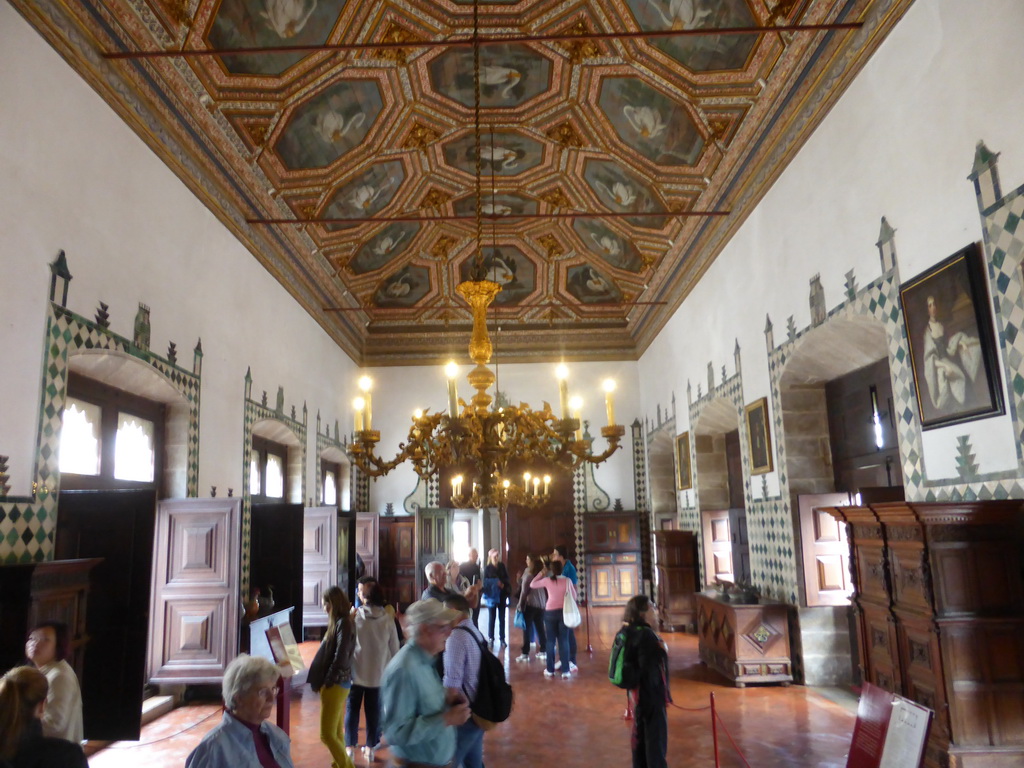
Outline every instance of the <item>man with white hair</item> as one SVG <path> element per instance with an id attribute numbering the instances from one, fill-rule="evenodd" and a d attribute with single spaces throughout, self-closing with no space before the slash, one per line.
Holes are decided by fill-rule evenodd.
<path id="1" fill-rule="evenodd" d="M 459 593 L 452 590 L 447 587 L 447 570 L 444 564 L 438 561 L 432 561 L 426 565 L 424 570 L 426 579 L 428 583 L 421 596 L 421 600 L 434 599 L 442 603 L 450 597 Z"/>
<path id="2" fill-rule="evenodd" d="M 435 658 L 444 648 L 454 622 L 462 614 L 446 608 L 438 600 L 428 598 L 411 604 L 405 615 L 408 636 L 412 639 L 389 662 L 381 682 L 382 729 L 392 754 L 392 765 L 402 768 L 431 768 L 451 765 L 456 750 L 456 728 L 464 724 L 470 717 L 469 705 L 464 693 L 445 690 L 435 668 Z"/>

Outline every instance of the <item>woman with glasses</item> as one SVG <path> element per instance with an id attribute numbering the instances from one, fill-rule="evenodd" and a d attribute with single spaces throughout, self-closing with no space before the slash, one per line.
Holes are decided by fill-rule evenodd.
<path id="1" fill-rule="evenodd" d="M 186 760 L 186 768 L 294 768 L 290 755 L 290 740 L 283 730 L 266 720 L 272 712 L 279 689 L 280 679 L 279 670 L 267 659 L 241 654 L 228 665 L 222 683 L 225 711 L 220 724 L 208 733 Z"/>

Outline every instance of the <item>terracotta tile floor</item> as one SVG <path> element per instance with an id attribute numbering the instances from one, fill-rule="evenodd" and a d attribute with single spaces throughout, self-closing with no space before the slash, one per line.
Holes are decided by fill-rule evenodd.
<path id="1" fill-rule="evenodd" d="M 485 736 L 485 761 L 490 768 L 527 764 L 558 768 L 630 766 L 629 725 L 623 721 L 624 693 L 610 685 L 606 678 L 608 650 L 621 613 L 618 609 L 591 610 L 590 633 L 593 654 L 586 654 L 587 627 L 578 629 L 580 673 L 569 680 L 543 678 L 541 662 L 515 663 L 521 635 L 513 629 L 514 646 L 501 652 L 516 692 L 516 707 L 510 720 Z M 750 686 L 740 691 L 699 663 L 695 636 L 678 633 L 664 635 L 670 647 L 673 695 L 677 705 L 692 708 L 707 707 L 711 691 L 722 719 L 752 768 L 789 768 L 793 766 L 843 768 L 855 718 L 849 707 L 838 704 L 805 687 Z M 220 719 L 219 704 L 195 703 L 183 706 L 145 727 L 139 742 L 118 742 L 90 757 L 91 768 L 181 768 L 188 753 Z M 715 766 L 709 711 L 686 711 L 669 707 L 669 766 Z M 329 768 L 332 759 L 318 737 L 318 700 L 306 685 L 294 693 L 291 704 L 292 757 L 299 768 Z M 720 730 L 720 766 L 731 768 L 744 765 Z M 302 645 L 308 663 L 315 651 L 315 643 Z M 361 754 L 356 757 L 356 766 L 367 764 Z M 385 766 L 378 755 L 377 767 Z"/>

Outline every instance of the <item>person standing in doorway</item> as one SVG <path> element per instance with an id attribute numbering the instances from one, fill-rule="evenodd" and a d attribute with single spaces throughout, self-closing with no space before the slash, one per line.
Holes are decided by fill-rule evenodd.
<path id="1" fill-rule="evenodd" d="M 482 573 L 479 561 L 479 554 L 477 549 L 471 548 L 468 553 L 466 562 L 460 564 L 459 569 L 460 575 L 464 578 L 470 586 L 482 584 Z M 479 623 L 480 607 L 478 602 L 472 609 L 472 619 L 474 626 L 479 627 Z"/>
<path id="2" fill-rule="evenodd" d="M 491 549 L 488 553 L 488 560 L 484 573 L 484 581 L 483 602 L 489 607 L 488 628 L 488 636 L 491 644 L 495 644 L 495 619 L 498 618 L 500 647 L 507 646 L 506 636 L 506 612 L 511 592 L 511 586 L 509 574 L 506 565 L 499 558 L 499 553 L 497 549 Z"/>
<path id="3" fill-rule="evenodd" d="M 562 569 L 561 574 L 572 582 L 574 590 L 578 592 L 578 576 L 576 568 L 567 557 L 568 551 L 566 545 L 557 545 L 552 552 L 551 557 L 552 562 L 561 562 Z M 574 628 L 567 628 L 569 651 L 569 669 L 562 672 L 573 672 L 578 671 L 577 662 L 577 644 Z"/>

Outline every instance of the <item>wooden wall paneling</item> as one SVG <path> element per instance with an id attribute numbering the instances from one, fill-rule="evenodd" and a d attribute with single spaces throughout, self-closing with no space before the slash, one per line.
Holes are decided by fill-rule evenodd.
<path id="1" fill-rule="evenodd" d="M 378 515 L 374 513 L 356 513 L 356 550 L 364 564 L 366 575 L 378 577 L 378 552 L 379 546 Z"/>
<path id="2" fill-rule="evenodd" d="M 338 562 L 337 541 L 337 508 L 333 506 L 305 508 L 303 535 L 303 565 L 302 618 L 304 627 L 326 627 L 328 623 L 328 616 L 322 605 L 323 594 L 329 586 L 335 583 Z"/>
<path id="3" fill-rule="evenodd" d="M 411 516 L 380 516 L 378 520 L 379 541 L 378 558 L 379 581 L 387 601 L 403 610 L 420 597 L 416 589 L 417 579 L 416 572 L 415 519 Z"/>

